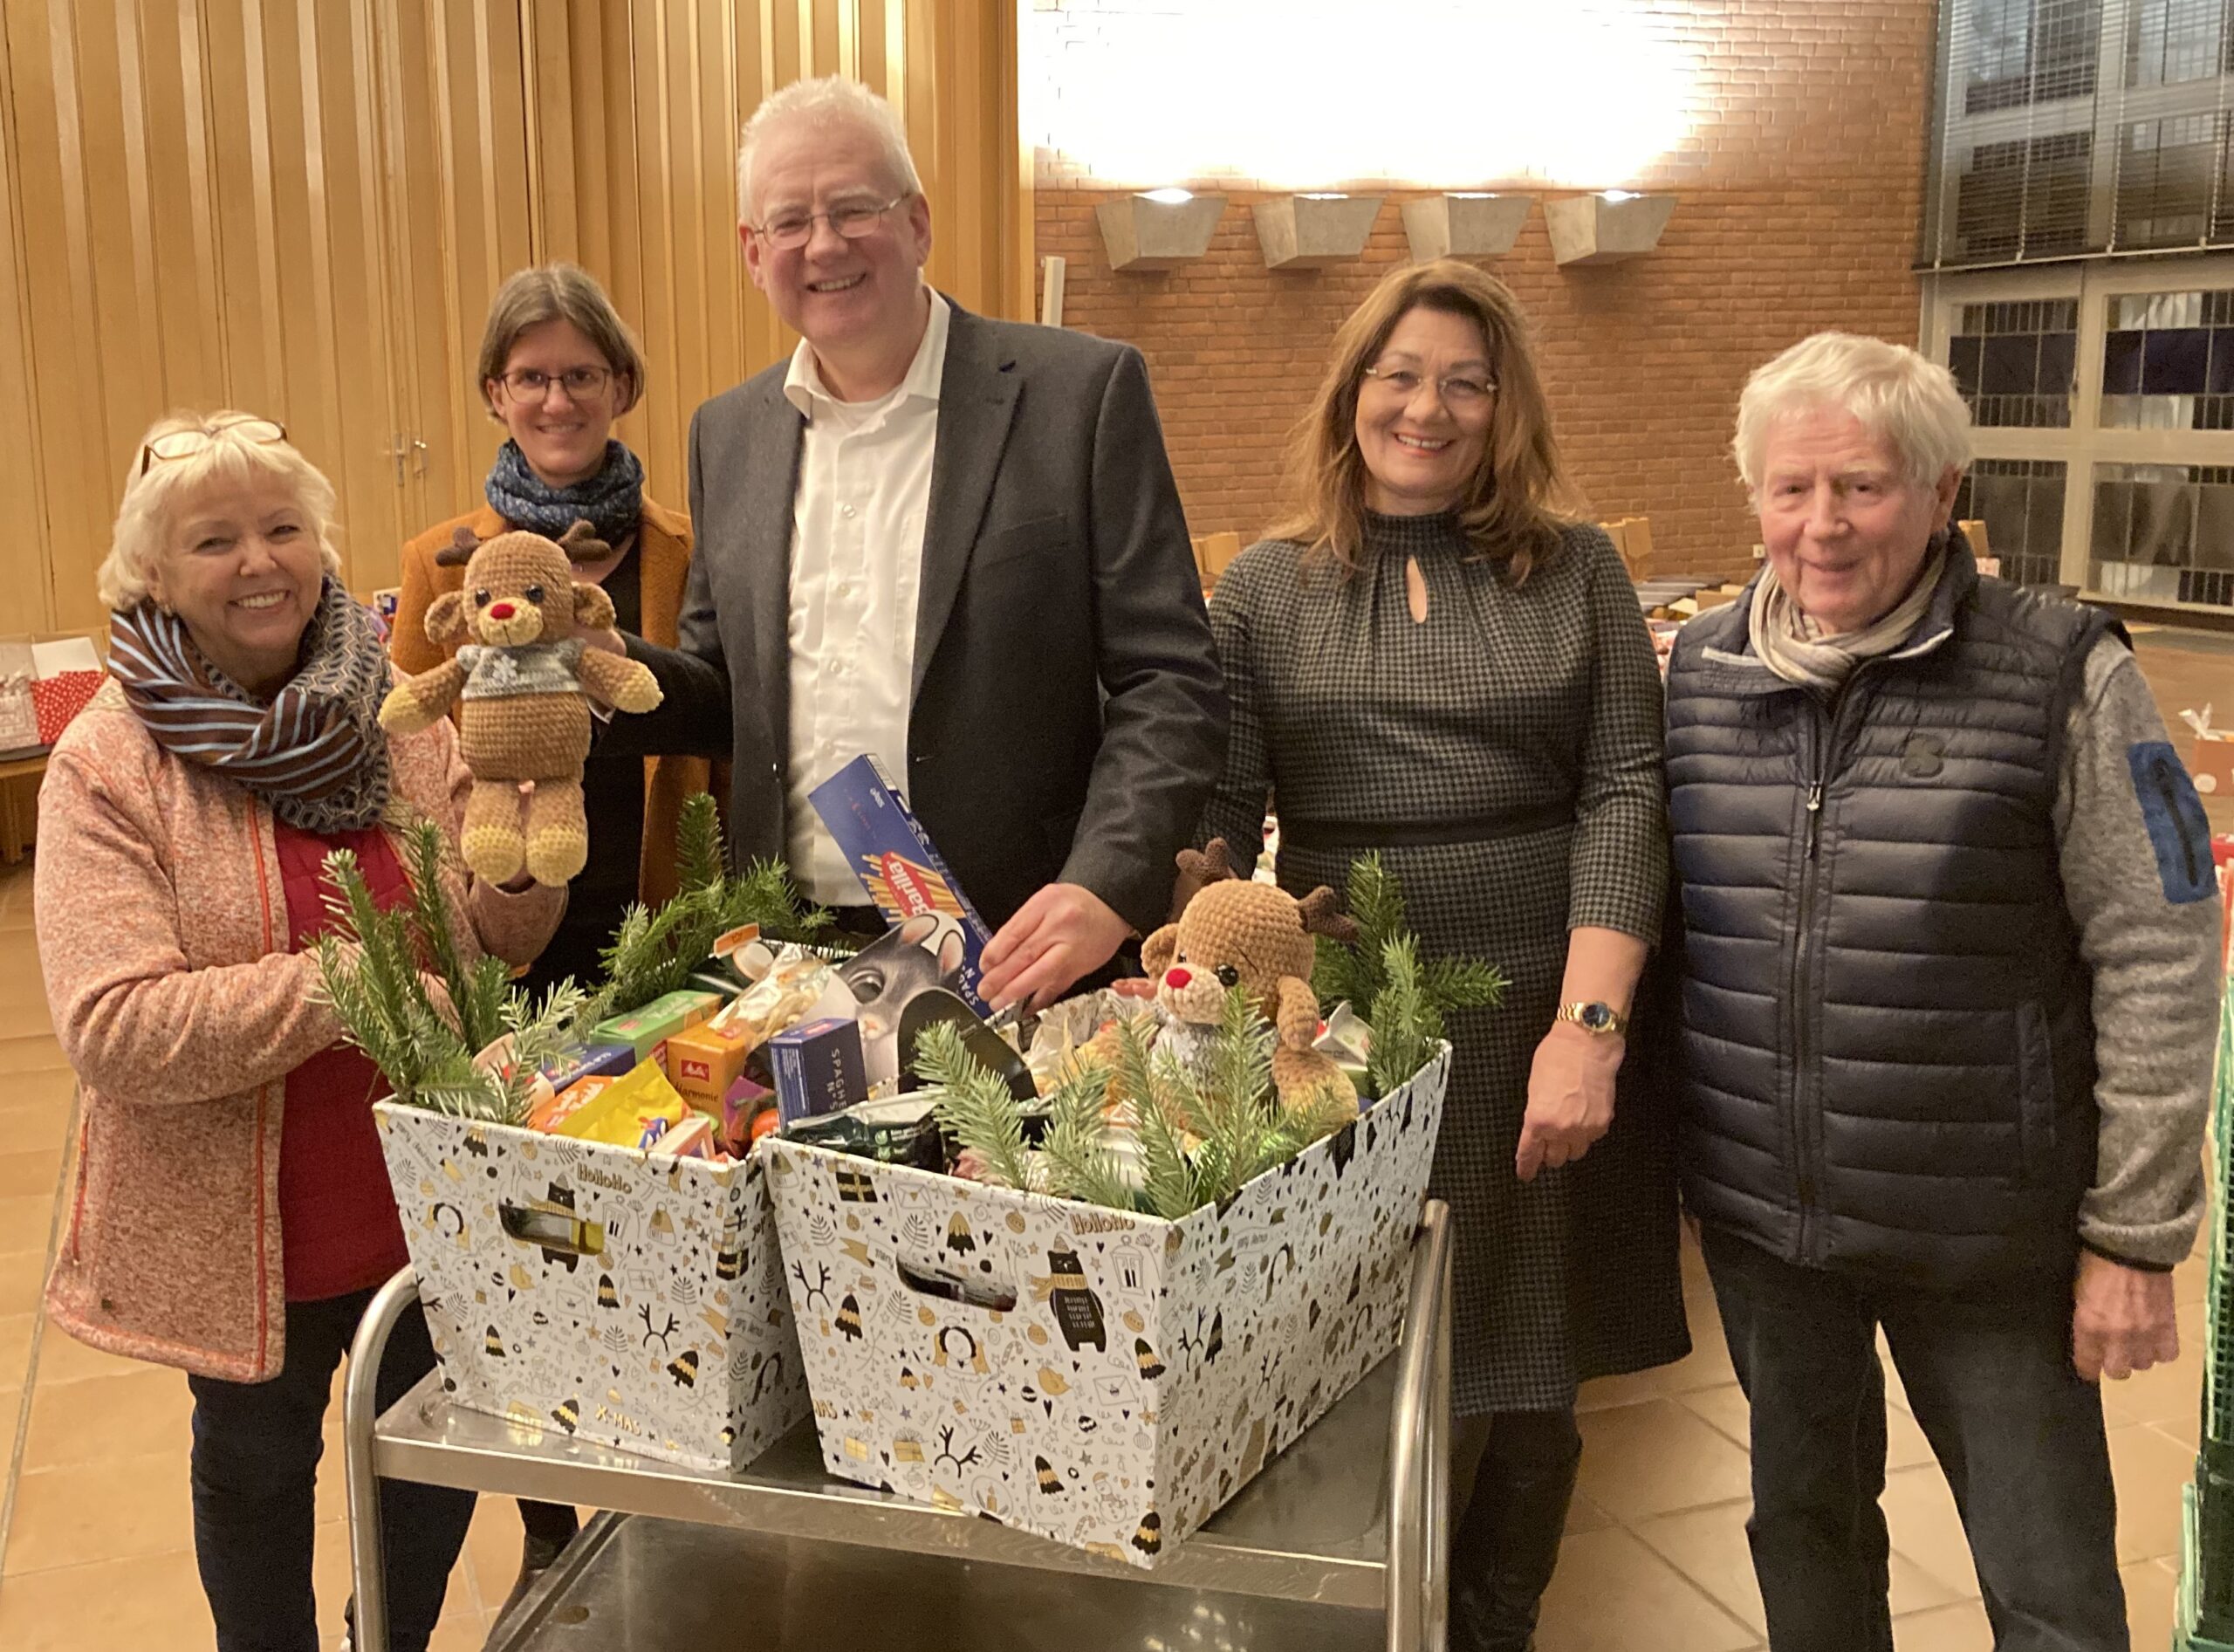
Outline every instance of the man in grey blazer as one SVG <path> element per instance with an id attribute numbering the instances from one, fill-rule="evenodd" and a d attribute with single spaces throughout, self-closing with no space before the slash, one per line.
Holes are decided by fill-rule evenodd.
<path id="1" fill-rule="evenodd" d="M 751 278 L 803 340 L 793 357 L 701 406 L 691 425 L 689 470 L 696 551 L 675 651 L 627 639 L 667 696 L 659 712 L 616 721 L 609 737 L 645 751 L 692 750 L 732 757 L 731 840 L 738 857 L 784 857 L 813 899 L 857 907 L 862 892 L 806 803 L 806 792 L 860 751 L 879 755 L 995 935 L 980 988 L 990 1002 L 1046 1004 L 1166 917 L 1176 851 L 1189 840 L 1223 759 L 1227 709 L 1189 543 L 1141 356 L 1127 346 L 968 314 L 923 282 L 930 216 L 896 113 L 865 87 L 835 79 L 797 83 L 765 100 L 744 130 L 740 155 L 741 236 Z"/>

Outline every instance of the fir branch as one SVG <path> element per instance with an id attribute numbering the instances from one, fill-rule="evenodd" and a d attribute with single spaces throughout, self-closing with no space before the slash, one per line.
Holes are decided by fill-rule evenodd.
<path id="1" fill-rule="evenodd" d="M 1424 1064 L 1445 1031 L 1443 1016 L 1427 991 L 1426 975 L 1420 963 L 1415 939 L 1406 934 L 1385 943 L 1382 956 L 1386 985 L 1373 1001 L 1368 1014 L 1373 1037 L 1367 1072 L 1376 1094 L 1384 1095 L 1412 1077 Z"/>
<path id="2" fill-rule="evenodd" d="M 916 1073 L 944 1092 L 933 1105 L 939 1123 L 965 1148 L 977 1154 L 990 1181 L 1026 1192 L 1036 1190 L 1035 1170 L 1023 1139 L 1021 1107 L 1004 1080 L 970 1055 L 956 1026 L 942 1023 L 928 1027 L 917 1046 Z"/>
<path id="3" fill-rule="evenodd" d="M 1187 1152 L 1183 1130 L 1175 1115 L 1175 1108 L 1165 1099 L 1151 1091 L 1144 1098 L 1134 1097 L 1133 1105 L 1135 1129 L 1142 1147 L 1144 1174 L 1143 1193 L 1151 1211 L 1169 1220 L 1183 1218 L 1205 1202 L 1199 1193 L 1195 1169 Z"/>
<path id="4" fill-rule="evenodd" d="M 686 799 L 680 812 L 677 836 L 678 889 L 686 893 L 713 888 L 722 881 L 723 847 L 716 799 L 709 793 L 701 792 Z"/>
<path id="5" fill-rule="evenodd" d="M 1104 1108 L 1108 1083 L 1108 1071 L 1096 1063 L 1079 1069 L 1046 1097 L 1049 1124 L 1041 1148 L 1050 1173 L 1050 1190 L 1063 1196 L 1121 1210 L 1134 1208 L 1134 1195 L 1107 1144 L 1107 1126 Z"/>
<path id="6" fill-rule="evenodd" d="M 1440 956 L 1425 961 L 1424 989 L 1429 998 L 1445 1014 L 1456 1010 L 1498 1007 L 1509 982 L 1500 969 L 1490 963 L 1477 959 Z"/>
<path id="7" fill-rule="evenodd" d="M 446 893 L 442 881 L 445 849 L 442 830 L 433 821 L 421 819 L 406 832 L 407 869 L 412 889 L 412 919 L 419 953 L 428 961 L 456 1003 L 467 983 L 467 973 L 457 949 Z M 473 1037 L 475 1025 L 463 1004 L 457 1004 L 468 1040 Z"/>

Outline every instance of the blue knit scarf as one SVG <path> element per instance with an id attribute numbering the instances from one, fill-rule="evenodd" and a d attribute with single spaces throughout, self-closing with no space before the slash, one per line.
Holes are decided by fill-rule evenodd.
<path id="1" fill-rule="evenodd" d="M 641 518 L 644 472 L 639 458 L 619 440 L 607 441 L 604 466 L 589 478 L 563 488 L 552 488 L 533 474 L 516 442 L 507 441 L 499 451 L 485 483 L 488 504 L 507 522 L 556 539 L 578 519 L 587 519 L 600 538 L 616 547 L 636 531 Z"/>

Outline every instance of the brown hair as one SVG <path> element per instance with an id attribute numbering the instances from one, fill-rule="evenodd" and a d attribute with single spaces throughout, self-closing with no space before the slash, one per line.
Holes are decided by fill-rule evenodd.
<path id="1" fill-rule="evenodd" d="M 579 266 L 567 263 L 555 263 L 521 269 L 507 278 L 492 298 L 479 353 L 476 381 L 493 417 L 497 409 L 488 402 L 488 384 L 503 376 L 511 353 L 525 331 L 553 320 L 566 320 L 578 329 L 599 351 L 609 369 L 627 386 L 618 412 L 624 415 L 638 402 L 644 389 L 645 365 L 634 335 L 596 280 Z"/>
<path id="2" fill-rule="evenodd" d="M 1527 323 L 1510 290 L 1486 272 L 1460 261 L 1445 259 L 1393 271 L 1337 332 L 1328 369 L 1289 443 L 1287 488 L 1292 511 L 1268 531 L 1270 537 L 1293 540 L 1339 564 L 1346 579 L 1360 571 L 1367 476 L 1354 431 L 1363 370 L 1376 360 L 1401 317 L 1422 306 L 1470 319 L 1484 332 L 1496 391 L 1483 462 L 1458 506 L 1461 526 L 1479 556 L 1504 561 L 1516 585 L 1525 580 L 1532 565 L 1557 551 L 1565 512 L 1573 503 L 1552 428 L 1548 405 L 1532 357 Z"/>

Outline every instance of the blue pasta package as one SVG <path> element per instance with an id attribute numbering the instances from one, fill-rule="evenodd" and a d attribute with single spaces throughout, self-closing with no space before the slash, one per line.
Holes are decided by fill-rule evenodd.
<path id="1" fill-rule="evenodd" d="M 956 992 L 981 1016 L 989 1011 L 978 993 L 982 952 L 991 934 L 876 758 L 865 754 L 854 758 L 810 792 L 810 800 L 873 902 L 899 933 L 883 938 L 913 962 L 921 952 L 921 968 L 905 971 L 913 986 L 944 986 Z"/>

